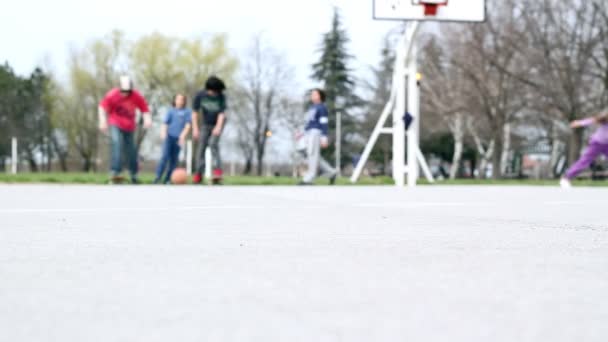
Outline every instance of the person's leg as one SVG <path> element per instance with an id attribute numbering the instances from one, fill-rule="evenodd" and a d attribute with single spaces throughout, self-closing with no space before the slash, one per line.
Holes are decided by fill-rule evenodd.
<path id="1" fill-rule="evenodd" d="M 605 157 L 608 158 L 608 143 L 603 144 L 599 145 L 601 146 L 601 150 Z"/>
<path id="2" fill-rule="evenodd" d="M 196 175 L 203 175 L 205 171 L 206 164 L 205 155 L 206 150 L 209 144 L 209 140 L 211 133 L 209 128 L 205 126 L 202 126 L 200 132 L 201 135 L 198 153 L 198 159 L 196 171 Z"/>
<path id="3" fill-rule="evenodd" d="M 179 141 L 177 138 L 169 138 L 171 141 L 171 146 L 169 158 L 169 165 L 167 174 L 165 178 L 165 183 L 169 183 L 170 180 L 173 172 L 176 168 L 177 167 L 180 150 Z"/>
<path id="4" fill-rule="evenodd" d="M 315 130 L 312 130 L 307 133 L 308 145 L 307 150 L 308 164 L 308 168 L 307 172 L 303 178 L 303 183 L 312 183 L 316 177 L 319 168 L 320 156 L 320 133 Z"/>
<path id="5" fill-rule="evenodd" d="M 138 180 L 138 156 L 136 147 L 134 141 L 134 132 L 128 132 L 122 131 L 122 133 L 124 144 L 125 152 L 127 156 L 127 160 L 129 167 L 130 176 L 132 181 L 136 183 Z"/>
<path id="6" fill-rule="evenodd" d="M 566 171 L 565 178 L 569 180 L 574 179 L 577 175 L 589 167 L 596 157 L 601 153 L 603 148 L 602 144 L 591 142 L 579 160 Z"/>
<path id="7" fill-rule="evenodd" d="M 157 167 L 155 181 L 155 183 L 159 182 L 162 177 L 164 172 L 166 168 L 167 163 L 169 160 L 171 149 L 169 140 L 168 138 L 163 142 L 162 154 L 161 158 Z"/>
<path id="8" fill-rule="evenodd" d="M 110 134 L 110 138 L 111 170 L 111 176 L 114 177 L 120 175 L 122 168 L 122 138 L 120 133 L 120 129 L 114 126 L 110 126 L 109 129 Z"/>
<path id="9" fill-rule="evenodd" d="M 321 172 L 322 175 L 328 177 L 332 177 L 337 173 L 333 166 L 321 156 L 320 155 L 320 160 L 319 164 Z"/>
<path id="10" fill-rule="evenodd" d="M 329 183 L 330 185 L 334 185 L 337 177 L 337 170 L 328 162 L 320 155 L 320 166 L 321 174 L 329 179 Z"/>
<path id="11" fill-rule="evenodd" d="M 214 136 L 212 135 L 209 140 L 209 146 L 211 150 L 212 154 L 212 161 L 213 169 L 216 170 L 221 170 L 222 168 L 222 162 L 221 158 L 219 145 L 220 137 L 218 136 Z"/>

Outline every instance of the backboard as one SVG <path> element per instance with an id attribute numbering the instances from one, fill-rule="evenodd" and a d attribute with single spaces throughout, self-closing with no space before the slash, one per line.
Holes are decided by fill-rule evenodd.
<path id="1" fill-rule="evenodd" d="M 449 21 L 472 22 L 481 22 L 485 21 L 486 13 L 486 0 L 373 0 L 373 7 L 374 19 L 385 20 L 401 20 L 424 21 Z"/>

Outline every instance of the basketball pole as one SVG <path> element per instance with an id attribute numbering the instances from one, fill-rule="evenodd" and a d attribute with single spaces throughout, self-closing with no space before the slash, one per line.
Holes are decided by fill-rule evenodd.
<path id="1" fill-rule="evenodd" d="M 435 182 L 419 147 L 419 124 L 420 120 L 419 89 L 417 77 L 417 53 L 416 38 L 420 24 L 417 20 L 407 24 L 405 32 L 399 40 L 396 50 L 396 56 L 390 98 L 381 115 L 357 165 L 351 178 L 352 184 L 357 182 L 368 160 L 372 150 L 380 134 L 393 134 L 393 177 L 396 186 L 401 187 L 405 186 L 405 175 L 408 174 L 408 187 L 416 186 L 419 167 L 422 167 L 429 182 Z M 405 127 L 404 116 L 407 111 L 414 119 L 407 133 Z M 406 133 L 408 142 L 408 166 L 405 165 L 405 147 Z M 392 112 L 392 127 L 384 127 Z"/>
<path id="2" fill-rule="evenodd" d="M 190 139 L 188 139 L 186 145 L 186 163 L 187 175 L 192 175 L 193 167 L 193 141 Z"/>
<path id="3" fill-rule="evenodd" d="M 336 167 L 337 176 L 340 177 L 341 175 L 341 151 L 342 129 L 342 121 L 341 119 L 342 115 L 341 111 L 337 111 L 336 114 L 336 146 L 335 144 L 336 150 L 336 158 L 335 165 L 336 163 L 335 169 Z"/>
<path id="4" fill-rule="evenodd" d="M 406 170 L 407 176 L 407 183 L 408 187 L 415 187 L 417 183 L 419 168 L 417 154 L 419 149 L 420 109 L 420 100 L 417 76 L 418 71 L 417 66 L 417 57 L 418 53 L 416 39 L 413 39 L 410 43 L 410 58 L 406 61 L 407 65 L 407 94 L 403 97 L 407 96 L 407 112 L 411 115 L 413 119 L 407 132 L 407 166 Z M 404 173 L 400 173 L 397 177 L 403 177 Z M 404 113 L 405 111 L 400 112 Z"/>
<path id="5" fill-rule="evenodd" d="M 207 147 L 204 154 L 205 162 L 205 166 L 204 175 L 206 179 L 211 179 L 212 177 L 212 153 L 210 147 Z"/>

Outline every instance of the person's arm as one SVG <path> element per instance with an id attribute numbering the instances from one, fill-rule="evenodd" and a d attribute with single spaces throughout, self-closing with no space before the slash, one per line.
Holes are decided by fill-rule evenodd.
<path id="1" fill-rule="evenodd" d="M 148 112 L 143 112 L 144 126 L 145 129 L 150 129 L 152 126 L 152 121 L 151 114 Z"/>
<path id="2" fill-rule="evenodd" d="M 575 120 L 571 122 L 570 127 L 573 128 L 587 127 L 596 124 L 603 124 L 608 123 L 608 110 L 606 110 L 594 116 L 579 120 Z"/>
<path id="3" fill-rule="evenodd" d="M 108 132 L 108 115 L 110 111 L 110 96 L 111 90 L 109 93 L 105 95 L 105 96 L 100 103 L 98 107 L 98 126 L 100 131 L 105 134 Z"/>
<path id="4" fill-rule="evenodd" d="M 224 127 L 226 117 L 225 113 L 227 108 L 226 97 L 223 95 L 221 95 L 221 111 L 218 115 L 217 122 L 212 132 L 213 136 L 220 136 Z"/>
<path id="5" fill-rule="evenodd" d="M 173 110 L 169 110 L 166 114 L 160 129 L 160 137 L 162 141 L 165 141 L 167 137 L 168 133 L 168 128 L 173 116 Z"/>
<path id="6" fill-rule="evenodd" d="M 216 136 L 220 136 L 222 132 L 224 126 L 226 115 L 225 117 L 225 113 L 221 112 L 223 113 L 218 114 L 218 117 L 217 122 L 212 132 L 213 135 Z"/>
<path id="7" fill-rule="evenodd" d="M 199 115 L 195 110 L 192 115 L 192 133 L 193 139 L 197 140 L 199 138 L 200 134 L 199 126 L 198 123 L 198 119 Z"/>
<path id="8" fill-rule="evenodd" d="M 106 109 L 102 106 L 100 105 L 98 108 L 98 117 L 99 129 L 102 133 L 106 134 L 108 130 L 108 124 L 107 113 Z"/>
<path id="9" fill-rule="evenodd" d="M 583 119 L 572 121 L 570 125 L 571 128 L 576 128 L 587 127 L 597 123 L 597 117 L 591 117 Z"/>
<path id="10" fill-rule="evenodd" d="M 186 140 L 191 128 L 191 124 L 189 123 L 187 123 L 181 133 L 179 139 L 179 145 L 182 146 L 185 144 Z"/>
<path id="11" fill-rule="evenodd" d="M 322 135 L 321 140 L 321 147 L 326 149 L 329 145 L 329 140 L 328 136 L 329 132 L 329 121 L 328 114 L 327 110 L 324 108 L 318 111 L 317 115 L 319 115 L 318 119 L 321 126 Z"/>

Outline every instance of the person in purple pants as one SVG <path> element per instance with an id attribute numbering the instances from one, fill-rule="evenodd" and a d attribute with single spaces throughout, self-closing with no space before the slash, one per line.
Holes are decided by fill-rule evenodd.
<path id="1" fill-rule="evenodd" d="M 598 130 L 593 135 L 590 140 L 589 145 L 579 160 L 568 169 L 563 179 L 561 179 L 560 184 L 562 188 L 571 188 L 571 180 L 575 178 L 581 172 L 590 167 L 591 164 L 601 153 L 608 157 L 608 109 L 602 113 L 596 116 L 580 120 L 573 121 L 570 126 L 573 128 L 586 127 L 596 124 L 600 126 Z"/>

